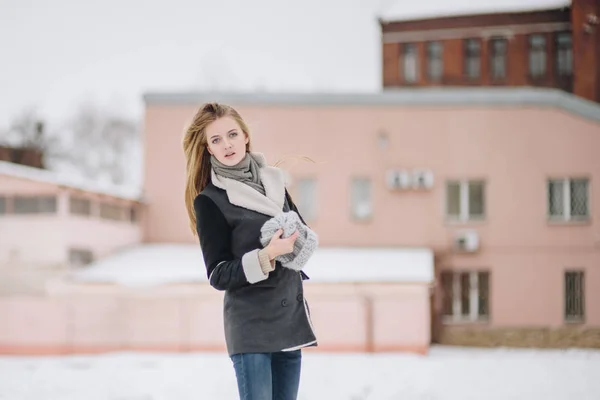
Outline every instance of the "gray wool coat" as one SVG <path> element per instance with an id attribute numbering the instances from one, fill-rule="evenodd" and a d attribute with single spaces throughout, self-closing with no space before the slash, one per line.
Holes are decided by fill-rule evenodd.
<path id="1" fill-rule="evenodd" d="M 219 181 L 213 174 L 212 181 L 194 200 L 197 230 L 210 284 L 216 289 L 225 291 L 223 309 L 225 338 L 229 355 L 241 353 L 262 353 L 295 350 L 304 347 L 318 345 L 313 328 L 308 304 L 304 296 L 303 281 L 309 277 L 303 272 L 285 268 L 278 261 L 274 270 L 266 275 L 262 272 L 257 251 L 263 247 L 260 242 L 260 230 L 263 224 L 272 217 L 256 209 L 260 201 L 253 193 L 266 197 L 243 183 Z M 262 167 L 261 178 L 266 191 L 266 196 L 283 211 L 298 211 L 285 189 L 283 175 L 279 169 L 272 167 Z M 244 192 L 245 188 L 239 185 L 248 187 L 253 192 Z"/>

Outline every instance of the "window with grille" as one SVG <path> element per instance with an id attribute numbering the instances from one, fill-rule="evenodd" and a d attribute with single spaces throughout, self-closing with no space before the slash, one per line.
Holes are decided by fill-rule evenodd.
<path id="1" fill-rule="evenodd" d="M 6 202 L 6 197 L 2 196 L 0 196 L 0 215 L 5 214 L 6 214 L 6 206 L 7 200 Z"/>
<path id="2" fill-rule="evenodd" d="M 317 214 L 317 197 L 316 188 L 317 184 L 315 178 L 302 178 L 297 181 L 296 197 L 294 198 L 294 202 L 303 218 L 307 221 L 315 219 Z"/>
<path id="3" fill-rule="evenodd" d="M 69 249 L 69 262 L 72 267 L 82 267 L 89 264 L 93 262 L 93 255 L 92 251 L 84 249 Z"/>
<path id="4" fill-rule="evenodd" d="M 565 274 L 565 293 L 564 297 L 565 303 L 565 321 L 582 321 L 585 315 L 584 302 L 584 272 L 580 271 L 567 271 Z"/>
<path id="5" fill-rule="evenodd" d="M 428 64 L 428 76 L 429 80 L 437 82 L 440 81 L 443 75 L 443 44 L 440 42 L 431 42 L 427 44 Z"/>
<path id="6" fill-rule="evenodd" d="M 480 77 L 481 61 L 481 43 L 479 39 L 465 39 L 464 44 L 464 50 L 465 52 L 464 57 L 465 75 L 471 79 L 475 79 Z"/>
<path id="7" fill-rule="evenodd" d="M 104 219 L 115 220 L 123 220 L 123 209 L 119 206 L 111 204 L 105 203 L 100 204 L 100 217 Z"/>
<path id="8" fill-rule="evenodd" d="M 418 62 L 418 53 L 416 44 L 412 43 L 407 43 L 403 45 L 403 59 L 402 61 L 404 81 L 407 83 L 416 83 L 418 80 L 419 63 Z"/>
<path id="9" fill-rule="evenodd" d="M 494 80 L 502 80 L 506 78 L 507 74 L 507 55 L 508 41 L 504 38 L 493 38 L 490 42 L 490 60 L 491 78 Z"/>
<path id="10" fill-rule="evenodd" d="M 353 178 L 351 185 L 351 207 L 352 217 L 359 220 L 368 219 L 371 217 L 373 212 L 372 207 L 371 180 L 368 178 Z"/>
<path id="11" fill-rule="evenodd" d="M 441 277 L 443 294 L 443 314 L 446 320 L 455 321 L 477 321 L 489 319 L 490 311 L 490 296 L 489 280 L 490 274 L 486 271 L 473 271 L 469 272 L 461 271 L 447 271 L 442 273 Z"/>
<path id="12" fill-rule="evenodd" d="M 556 67 L 558 76 L 571 76 L 573 71 L 573 61 L 572 38 L 572 34 L 569 32 L 561 32 L 556 35 Z"/>
<path id="13" fill-rule="evenodd" d="M 550 219 L 556 221 L 572 221 L 585 220 L 589 219 L 589 180 L 585 178 L 573 178 L 569 179 L 550 179 L 547 184 L 548 192 L 548 214 Z"/>
<path id="14" fill-rule="evenodd" d="M 448 181 L 446 187 L 446 214 L 449 219 L 465 221 L 472 220 L 481 220 L 485 218 L 485 185 L 483 180 L 465 180 L 463 181 Z"/>
<path id="15" fill-rule="evenodd" d="M 14 213 L 19 214 L 27 214 L 50 213 L 56 213 L 57 209 L 57 200 L 55 196 L 14 196 L 13 209 Z"/>
<path id="16" fill-rule="evenodd" d="M 540 34 L 536 34 L 529 37 L 529 72 L 531 77 L 538 78 L 544 77 L 546 74 L 546 39 L 544 35 Z"/>
<path id="17" fill-rule="evenodd" d="M 91 215 L 91 201 L 88 199 L 71 196 L 69 199 L 69 206 L 71 214 L 87 216 Z"/>

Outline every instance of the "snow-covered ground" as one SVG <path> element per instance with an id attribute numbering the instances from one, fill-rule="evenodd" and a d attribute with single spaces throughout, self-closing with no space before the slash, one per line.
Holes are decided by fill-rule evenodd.
<path id="1" fill-rule="evenodd" d="M 394 399 L 443 400 L 493 399 L 530 400 L 595 400 L 600 399 L 600 351 L 588 350 L 534 350 L 434 347 L 429 356 L 402 354 L 339 354 L 305 353 L 299 400 L 335 399 L 354 400 Z M 34 357 L 0 357 L 0 400 L 232 400 L 238 398 L 232 366 L 225 354 L 161 354 L 115 353 L 97 356 Z"/>

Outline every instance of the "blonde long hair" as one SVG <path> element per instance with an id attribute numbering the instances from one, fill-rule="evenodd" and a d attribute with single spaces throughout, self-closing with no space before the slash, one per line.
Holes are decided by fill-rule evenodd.
<path id="1" fill-rule="evenodd" d="M 248 127 L 237 111 L 233 108 L 227 105 L 212 102 L 202 105 L 197 112 L 185 133 L 183 141 L 183 147 L 186 165 L 185 203 L 188 214 L 190 227 L 195 236 L 196 234 L 196 217 L 194 207 L 194 201 L 196 197 L 210 182 L 210 175 L 211 171 L 210 156 L 206 134 L 206 127 L 211 123 L 222 117 L 229 116 L 235 120 L 249 140 L 246 146 L 246 151 L 251 152 L 251 141 Z"/>

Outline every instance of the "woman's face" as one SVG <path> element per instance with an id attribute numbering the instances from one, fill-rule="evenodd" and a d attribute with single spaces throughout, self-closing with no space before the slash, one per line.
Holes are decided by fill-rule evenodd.
<path id="1" fill-rule="evenodd" d="M 206 134 L 209 153 L 222 163 L 228 166 L 234 166 L 244 159 L 246 152 L 246 145 L 250 140 L 234 119 L 228 116 L 225 116 L 214 121 L 206 127 Z"/>

